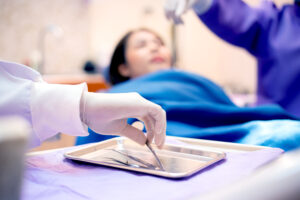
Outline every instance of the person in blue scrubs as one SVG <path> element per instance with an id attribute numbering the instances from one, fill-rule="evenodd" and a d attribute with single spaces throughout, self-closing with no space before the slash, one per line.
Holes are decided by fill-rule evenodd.
<path id="1" fill-rule="evenodd" d="M 217 35 L 226 41 L 234 45 L 244 48 L 251 54 L 256 57 L 258 65 L 258 82 L 257 86 L 258 104 L 272 103 L 276 103 L 295 116 L 300 116 L 300 47 L 300 1 L 296 0 L 293 4 L 286 4 L 280 9 L 271 1 L 263 1 L 259 7 L 252 7 L 240 0 L 166 0 L 165 6 L 165 10 L 167 17 L 177 23 L 182 22 L 181 15 L 192 8 L 206 26 Z"/>

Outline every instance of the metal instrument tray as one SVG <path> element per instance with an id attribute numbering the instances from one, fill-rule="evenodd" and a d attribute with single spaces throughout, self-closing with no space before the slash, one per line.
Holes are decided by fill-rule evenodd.
<path id="1" fill-rule="evenodd" d="M 148 168 L 133 160 L 123 155 L 126 154 L 137 158 L 150 164 L 150 165 L 157 166 L 156 160 L 152 154 L 147 148 L 146 146 L 142 146 L 128 139 L 122 137 L 118 137 L 112 139 L 79 147 L 74 150 L 65 153 L 64 156 L 70 159 L 107 166 L 140 172 L 160 176 L 171 178 L 180 178 L 189 176 L 225 158 L 226 154 L 224 152 L 211 150 L 204 150 L 199 148 L 185 147 L 181 145 L 165 144 L 163 148 L 159 150 L 153 143 L 152 145 L 164 167 L 164 171 L 157 167 L 158 168 Z M 128 164 L 126 166 L 122 163 Z"/>

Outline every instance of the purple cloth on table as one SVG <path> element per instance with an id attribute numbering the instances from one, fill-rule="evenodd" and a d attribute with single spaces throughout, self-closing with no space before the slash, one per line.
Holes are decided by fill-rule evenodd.
<path id="1" fill-rule="evenodd" d="M 22 200 L 49 199 L 53 199 L 57 200 L 64 199 L 74 199 L 78 200 L 83 199 L 152 199 L 184 199 L 205 193 L 219 188 L 245 177 L 259 167 L 278 157 L 284 151 L 274 148 L 243 153 L 233 152 L 228 152 L 226 160 L 224 160 L 187 178 L 179 179 L 170 179 L 153 176 L 145 174 L 105 167 L 97 165 L 75 162 L 64 158 L 63 153 L 72 149 L 70 148 L 49 153 L 27 157 L 23 191 L 22 196 Z"/>

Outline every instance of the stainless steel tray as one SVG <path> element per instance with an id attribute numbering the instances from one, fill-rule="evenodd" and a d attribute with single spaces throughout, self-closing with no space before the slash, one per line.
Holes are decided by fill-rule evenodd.
<path id="1" fill-rule="evenodd" d="M 261 146 L 245 144 L 234 143 L 230 142 L 226 142 L 210 140 L 200 139 L 190 138 L 171 136 L 167 136 L 168 139 L 172 141 L 174 140 L 175 141 L 180 142 L 184 144 L 187 144 L 195 148 L 200 148 L 200 149 L 216 151 L 229 152 L 250 152 L 265 149 L 271 149 L 272 147 Z"/>
<path id="2" fill-rule="evenodd" d="M 164 171 L 158 168 L 152 169 L 148 168 L 133 160 L 117 152 L 121 152 L 133 156 L 153 165 L 157 167 L 156 161 L 151 152 L 147 148 L 146 146 L 141 146 L 130 140 L 122 137 L 118 137 L 112 139 L 80 147 L 64 154 L 64 156 L 70 159 L 92 163 L 139 172 L 172 178 L 180 178 L 189 176 L 225 158 L 226 154 L 220 151 L 207 150 L 203 150 L 196 148 L 185 147 L 181 145 L 165 144 L 163 148 L 159 150 L 153 143 L 152 145 L 164 167 Z M 120 162 L 116 162 L 117 159 L 123 163 L 127 163 L 128 165 L 121 164 Z"/>

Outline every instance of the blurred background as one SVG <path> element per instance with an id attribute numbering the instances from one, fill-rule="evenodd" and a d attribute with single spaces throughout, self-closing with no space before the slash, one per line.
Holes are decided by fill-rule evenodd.
<path id="1" fill-rule="evenodd" d="M 176 27 L 165 18 L 163 10 L 164 0 L 32 0 L 0 0 L 0 59 L 22 63 L 40 71 L 49 83 L 72 83 L 87 82 L 91 92 L 107 87 L 100 70 L 109 65 L 110 57 L 114 47 L 120 38 L 130 29 L 142 27 L 153 29 L 161 35 L 176 55 L 176 67 L 202 75 L 212 80 L 229 91 L 239 94 L 254 94 L 256 86 L 256 64 L 254 58 L 245 51 L 224 42 L 209 31 L 191 10 L 184 17 L 184 24 Z M 278 6 L 293 0 L 275 0 Z M 248 4 L 257 5 L 260 1 L 258 0 L 247 0 Z"/>
<path id="2" fill-rule="evenodd" d="M 79 74 L 84 73 L 82 69 L 85 63 L 90 60 L 96 63 L 100 68 L 108 65 L 112 50 L 119 38 L 131 28 L 142 27 L 148 27 L 155 30 L 166 40 L 168 44 L 172 46 L 172 24 L 165 19 L 163 11 L 163 0 L 45 0 L 0 0 L 0 58 L 25 64 L 35 68 L 40 64 L 45 74 Z M 175 28 L 176 33 L 177 67 L 198 73 L 207 77 L 221 85 L 236 85 L 250 92 L 254 92 L 256 71 L 254 59 L 247 53 L 225 43 L 210 32 L 197 18 L 193 12 L 188 12 L 184 18 L 185 24 Z M 251 4 L 258 4 L 260 0 L 247 0 Z M 280 5 L 287 1 L 281 0 L 275 2 Z"/>

